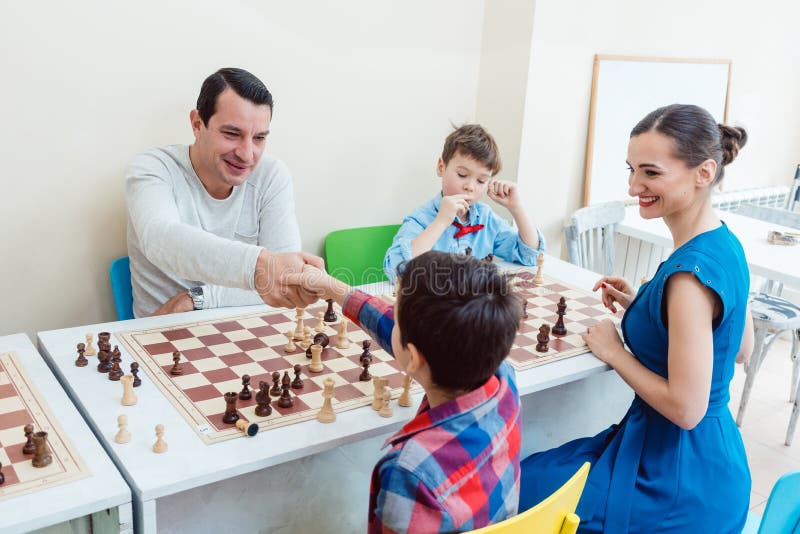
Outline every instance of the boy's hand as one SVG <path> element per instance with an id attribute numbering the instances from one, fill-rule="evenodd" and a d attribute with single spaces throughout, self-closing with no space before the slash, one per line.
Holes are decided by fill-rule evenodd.
<path id="1" fill-rule="evenodd" d="M 517 184 L 509 181 L 497 180 L 493 180 L 488 184 L 487 191 L 487 196 L 501 206 L 505 207 L 511 211 L 516 210 L 521 204 L 520 196 L 518 190 Z"/>
<path id="2" fill-rule="evenodd" d="M 441 221 L 449 226 L 457 215 L 460 217 L 467 213 L 469 209 L 469 205 L 465 198 L 468 195 L 462 194 L 443 196 L 437 216 Z"/>

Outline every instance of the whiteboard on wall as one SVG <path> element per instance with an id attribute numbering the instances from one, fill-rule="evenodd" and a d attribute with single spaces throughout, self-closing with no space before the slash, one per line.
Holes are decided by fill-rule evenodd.
<path id="1" fill-rule="evenodd" d="M 595 55 L 585 167 L 583 205 L 628 199 L 628 172 L 626 162 L 628 141 L 632 128 L 650 112 L 660 107 L 676 103 L 697 105 L 707 109 L 718 122 L 726 123 L 731 60 L 720 60 L 647 58 Z"/>

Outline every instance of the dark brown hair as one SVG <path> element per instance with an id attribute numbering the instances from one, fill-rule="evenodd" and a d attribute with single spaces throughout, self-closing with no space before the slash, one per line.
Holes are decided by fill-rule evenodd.
<path id="1" fill-rule="evenodd" d="M 208 127 L 208 122 L 216 111 L 216 105 L 218 97 L 228 86 L 239 96 L 257 105 L 268 105 L 272 114 L 273 108 L 273 98 L 271 94 L 259 78 L 244 69 L 236 68 L 222 68 L 206 78 L 201 87 L 197 102 L 197 109 L 204 125 Z"/>
<path id="2" fill-rule="evenodd" d="M 710 158 L 717 163 L 717 173 L 713 182 L 714 186 L 724 178 L 724 167 L 733 161 L 747 141 L 747 133 L 743 128 L 718 124 L 708 111 L 698 106 L 692 105 L 673 104 L 655 110 L 642 119 L 631 131 L 630 138 L 654 130 L 673 139 L 676 149 L 675 156 L 685 162 L 688 167 L 695 167 Z"/>
<path id="3" fill-rule="evenodd" d="M 466 124 L 457 128 L 446 138 L 441 156 L 445 166 L 456 153 L 475 160 L 486 166 L 490 171 L 492 176 L 496 175 L 502 168 L 498 147 L 493 137 L 481 126 L 477 124 Z"/>

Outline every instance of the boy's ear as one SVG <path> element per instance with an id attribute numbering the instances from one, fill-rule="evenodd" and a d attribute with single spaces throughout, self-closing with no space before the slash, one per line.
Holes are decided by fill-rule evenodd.
<path id="1" fill-rule="evenodd" d="M 436 171 L 438 177 L 443 177 L 444 172 L 445 168 L 445 164 L 442 158 L 440 156 L 437 162 Z"/>
<path id="2" fill-rule="evenodd" d="M 407 366 L 407 372 L 410 374 L 416 374 L 422 369 L 427 366 L 427 362 L 424 356 L 418 348 L 412 343 L 408 343 L 408 348 L 410 356 L 409 362 Z"/>

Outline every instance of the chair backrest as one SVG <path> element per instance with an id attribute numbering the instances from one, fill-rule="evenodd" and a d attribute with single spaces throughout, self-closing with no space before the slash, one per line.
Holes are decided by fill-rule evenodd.
<path id="1" fill-rule="evenodd" d="M 110 266 L 110 278 L 117 316 L 117 320 L 125 320 L 133 318 L 132 301 L 133 303 L 129 257 L 126 256 L 113 260 Z"/>
<path id="2" fill-rule="evenodd" d="M 758 534 L 795 534 L 800 533 L 800 470 L 784 474 L 775 484 L 771 492 L 758 530 Z"/>
<path id="3" fill-rule="evenodd" d="M 761 206 L 757 206 L 752 204 L 742 204 L 732 212 L 772 223 L 797 229 L 800 229 L 800 213 L 796 213 L 785 209 Z"/>
<path id="4" fill-rule="evenodd" d="M 530 533 L 545 534 L 574 534 L 577 530 L 580 518 L 574 513 L 582 493 L 589 473 L 590 465 L 587 461 L 579 469 L 565 484 L 544 500 L 530 509 L 497 524 L 472 531 L 473 533 L 488 534 L 526 534 Z"/>
<path id="5" fill-rule="evenodd" d="M 388 279 L 383 271 L 383 260 L 387 250 L 391 245 L 400 225 L 384 225 L 340 230 L 329 233 L 326 237 L 324 249 L 325 253 L 326 268 L 332 276 L 350 285 L 358 285 L 383 281 Z"/>
<path id="6" fill-rule="evenodd" d="M 797 211 L 800 206 L 800 164 L 798 164 L 791 188 L 786 200 L 786 209 L 790 211 Z"/>
<path id="7" fill-rule="evenodd" d="M 584 268 L 606 275 L 613 275 L 613 265 L 615 253 L 614 246 L 616 224 L 625 219 L 625 211 L 624 202 L 616 201 L 584 207 L 576 211 L 564 228 L 566 239 L 569 262 Z"/>

